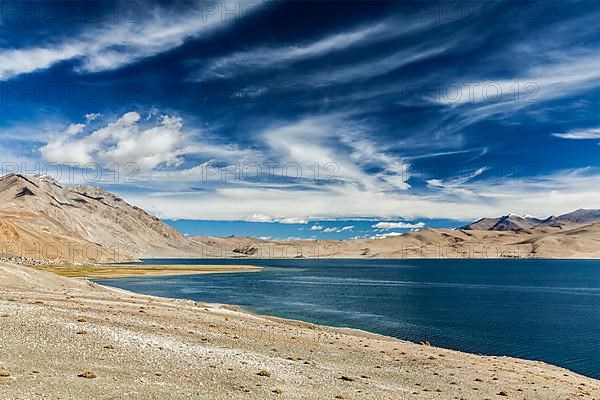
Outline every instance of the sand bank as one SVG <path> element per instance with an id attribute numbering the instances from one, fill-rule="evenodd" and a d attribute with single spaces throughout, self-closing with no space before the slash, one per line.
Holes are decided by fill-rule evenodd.
<path id="1" fill-rule="evenodd" d="M 35 267 L 38 269 L 50 272 L 67 277 L 102 278 L 118 278 L 131 277 L 154 276 L 188 275 L 197 274 L 231 273 L 246 272 L 259 272 L 263 268 L 249 265 L 156 265 L 131 263 L 133 264 L 82 265 L 84 266 L 62 265 L 49 265 Z"/>

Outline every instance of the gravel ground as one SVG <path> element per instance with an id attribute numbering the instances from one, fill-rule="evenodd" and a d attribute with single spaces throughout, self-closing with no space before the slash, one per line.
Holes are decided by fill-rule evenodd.
<path id="1" fill-rule="evenodd" d="M 600 399 L 600 382 L 547 364 L 504 357 L 485 357 L 400 341 L 359 331 L 331 328 L 245 313 L 233 307 L 143 296 L 105 288 L 79 280 L 59 277 L 46 272 L 0 263 L 0 399 L 360 399 Z"/>

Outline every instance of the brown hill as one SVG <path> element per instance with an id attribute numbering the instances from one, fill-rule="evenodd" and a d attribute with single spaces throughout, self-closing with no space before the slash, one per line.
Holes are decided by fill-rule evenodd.
<path id="1" fill-rule="evenodd" d="M 539 258 L 600 258 L 600 219 L 598 210 L 581 210 L 544 220 L 513 215 L 496 218 L 485 218 L 459 229 L 424 229 L 385 239 L 272 241 L 242 237 L 215 238 L 211 237 L 188 238 L 162 221 L 118 197 L 99 188 L 86 186 L 63 186 L 50 178 L 11 174 L 0 177 L 0 257 L 28 263 L 71 262 L 110 262 L 165 257 L 240 258 Z"/>
<path id="2" fill-rule="evenodd" d="M 193 255 L 194 243 L 179 232 L 137 207 L 133 206 L 116 196 L 96 187 L 80 186 L 64 187 L 49 177 L 31 177 L 18 174 L 10 174 L 0 177 L 0 235 L 1 253 L 5 256 L 14 256 L 29 259 L 80 261 L 121 261 L 155 256 Z"/>
<path id="3" fill-rule="evenodd" d="M 218 238 L 200 237 L 195 239 L 202 244 L 205 257 L 248 258 L 426 258 L 434 259 L 457 258 L 600 258 L 600 222 L 567 230 L 546 229 L 511 231 L 492 230 L 426 229 L 397 236 L 381 239 L 329 240 L 292 240 L 268 241 L 245 237 Z"/>

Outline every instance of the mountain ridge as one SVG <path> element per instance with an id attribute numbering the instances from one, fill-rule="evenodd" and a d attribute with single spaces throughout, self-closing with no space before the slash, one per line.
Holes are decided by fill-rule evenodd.
<path id="1" fill-rule="evenodd" d="M 0 177 L 0 239 L 3 253 L 10 253 L 24 258 L 68 260 L 73 262 L 91 260 L 100 262 L 134 260 L 144 257 L 171 254 L 193 254 L 193 242 L 178 231 L 138 207 L 129 204 L 117 196 L 97 187 L 80 185 L 63 186 L 50 177 L 30 177 L 20 174 L 9 174 Z"/>
<path id="2" fill-rule="evenodd" d="M 267 240 L 243 237 L 188 237 L 140 208 L 105 190 L 92 186 L 78 185 L 64 186 L 49 177 L 32 177 L 18 174 L 0 176 L 0 256 L 24 263 L 97 263 L 135 261 L 144 258 L 375 258 L 600 258 L 600 211 L 580 209 L 569 213 L 544 219 L 510 214 L 495 218 L 483 218 L 458 229 L 428 228 L 383 239 L 323 240 Z"/>
<path id="3" fill-rule="evenodd" d="M 520 231 L 545 228 L 553 228 L 566 229 L 571 228 L 577 225 L 596 223 L 600 222 L 600 209 L 585 209 L 581 208 L 574 211 L 556 216 L 552 216 L 542 219 L 526 216 L 521 216 L 513 214 L 509 214 L 499 217 L 486 217 L 456 229 L 462 230 L 481 230 L 504 231 Z"/>

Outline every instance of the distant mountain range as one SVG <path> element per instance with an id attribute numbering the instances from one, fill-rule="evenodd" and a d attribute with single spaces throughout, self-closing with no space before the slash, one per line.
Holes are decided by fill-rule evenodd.
<path id="1" fill-rule="evenodd" d="M 182 257 L 223 258 L 521 258 L 600 258 L 600 210 L 577 210 L 570 213 L 544 219 L 517 216 L 512 214 L 496 218 L 484 218 L 457 229 L 425 229 L 383 239 L 274 241 L 247 237 L 188 237 L 143 210 L 104 190 L 89 186 L 63 186 L 50 177 L 32 177 L 19 174 L 10 174 L 0 177 L 0 259 L 31 264 L 129 261 L 144 258 Z"/>
<path id="2" fill-rule="evenodd" d="M 471 224 L 464 226 L 458 229 L 469 230 L 516 231 L 528 231 L 549 228 L 568 229 L 578 225 L 600 223 L 600 210 L 596 209 L 579 209 L 575 211 L 557 216 L 551 216 L 545 219 L 540 219 L 532 217 L 511 214 L 495 218 L 483 218 Z"/>

